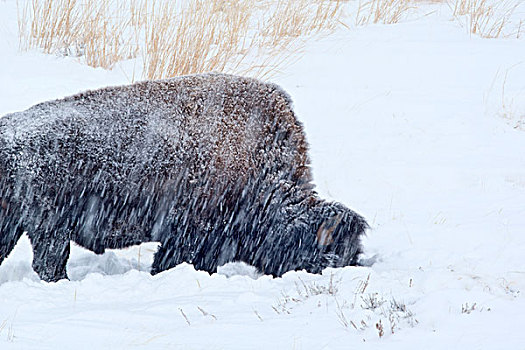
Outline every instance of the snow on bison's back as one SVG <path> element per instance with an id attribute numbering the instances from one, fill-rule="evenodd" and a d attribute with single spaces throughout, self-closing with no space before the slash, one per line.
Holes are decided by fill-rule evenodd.
<path id="1" fill-rule="evenodd" d="M 219 74 L 205 74 L 90 91 L 60 100 L 42 103 L 27 110 L 0 118 L 0 262 L 11 250 L 23 231 L 27 231 L 34 249 L 33 267 L 42 279 L 49 281 L 67 277 L 65 269 L 71 240 L 99 254 L 107 248 L 117 248 L 148 241 L 159 241 L 161 245 L 155 256 L 152 272 L 157 273 L 185 261 L 212 273 L 219 264 L 239 260 L 255 265 L 263 272 L 279 275 L 289 270 L 304 268 L 317 273 L 324 267 L 355 264 L 361 249 L 359 239 L 366 229 L 366 223 L 362 217 L 342 205 L 321 200 L 312 189 L 304 131 L 293 113 L 290 99 L 278 86 L 251 79 Z"/>

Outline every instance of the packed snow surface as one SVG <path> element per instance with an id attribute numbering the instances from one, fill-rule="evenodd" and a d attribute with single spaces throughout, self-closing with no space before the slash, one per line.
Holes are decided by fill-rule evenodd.
<path id="1" fill-rule="evenodd" d="M 124 250 L 109 251 L 99 256 L 74 245 L 68 265 L 69 281 L 43 283 L 31 269 L 32 251 L 26 235 L 0 267 L 0 349 L 162 349 L 346 349 L 351 348 L 412 349 L 470 349 L 523 348 L 525 263 L 525 44 L 522 38 L 483 39 L 469 34 L 459 21 L 452 21 L 448 6 L 419 2 L 420 12 L 396 25 L 374 25 L 340 30 L 321 40 L 307 44 L 303 57 L 271 79 L 290 94 L 310 143 L 314 179 L 321 197 L 340 201 L 365 216 L 372 227 L 363 245 L 370 266 L 327 269 L 320 275 L 292 271 L 277 279 L 260 275 L 250 266 L 230 263 L 211 276 L 185 263 L 153 277 L 148 273 L 156 246 L 150 243 Z M 0 1 L 0 115 L 26 109 L 39 102 L 64 97 L 87 89 L 130 83 L 126 69 L 134 65 L 128 61 L 110 71 L 86 67 L 75 59 L 18 50 L 16 0 Z M 524 19 L 523 5 L 514 14 Z"/>

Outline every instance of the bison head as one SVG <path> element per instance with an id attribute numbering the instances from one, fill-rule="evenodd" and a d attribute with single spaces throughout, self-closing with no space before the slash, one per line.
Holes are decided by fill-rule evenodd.
<path id="1" fill-rule="evenodd" d="M 328 203 L 320 200 L 311 210 L 310 219 L 310 230 L 309 235 L 315 234 L 315 245 L 318 251 L 316 262 L 314 268 L 337 267 L 356 265 L 358 261 L 359 255 L 362 253 L 360 240 L 368 226 L 364 218 L 353 211 L 338 203 Z"/>
<path id="2" fill-rule="evenodd" d="M 312 273 L 320 273 L 325 267 L 338 267 L 356 265 L 362 250 L 360 241 L 368 226 L 363 217 L 339 203 L 332 203 L 310 197 L 309 199 L 293 206 L 289 206 L 279 220 L 281 222 L 271 225 L 271 229 L 264 242 L 259 248 L 255 265 L 264 273 L 280 276 L 288 271 L 304 269 Z"/>

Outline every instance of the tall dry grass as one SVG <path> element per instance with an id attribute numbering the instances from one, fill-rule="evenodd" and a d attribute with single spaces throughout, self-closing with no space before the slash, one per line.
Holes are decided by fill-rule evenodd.
<path id="1" fill-rule="evenodd" d="M 313 33 L 317 33 L 327 29 L 332 30 L 336 28 L 338 24 L 337 20 L 341 18 L 341 14 L 343 2 L 339 0 L 325 1 L 319 0 L 315 1 L 307 0 L 297 0 L 293 1 L 278 1 L 274 6 L 270 8 L 269 15 L 265 16 L 263 29 L 261 33 L 264 41 L 264 45 L 271 47 L 278 47 L 287 44 L 295 38 L 307 37 Z"/>
<path id="2" fill-rule="evenodd" d="M 284 65 L 310 40 L 335 28 L 342 14 L 340 0 L 297 0 L 291 1 L 231 0 L 226 2 L 218 0 L 194 0 L 183 6 L 164 4 L 162 9 L 152 16 L 148 16 L 151 20 L 146 26 L 146 39 L 144 55 L 144 68 L 149 79 L 208 71 L 239 73 L 263 77 L 274 72 Z"/>
<path id="3" fill-rule="evenodd" d="M 374 0 L 364 1 L 360 0 L 355 18 L 356 25 L 364 25 L 381 23 L 384 24 L 393 24 L 398 23 L 407 12 L 414 6 L 412 2 L 414 0 Z"/>
<path id="4" fill-rule="evenodd" d="M 377 23 L 388 24 L 398 23 L 413 8 L 424 2 L 449 2 L 455 18 L 466 22 L 470 33 L 487 38 L 495 38 L 512 35 L 520 38 L 523 19 L 512 33 L 509 29 L 512 15 L 516 7 L 507 1 L 489 0 L 360 0 L 356 3 L 344 0 L 17 0 L 20 48 L 25 50 L 39 47 L 43 52 L 78 57 L 92 67 L 112 68 L 116 63 L 131 58 L 140 58 L 142 63 L 142 78 L 153 79 L 209 71 L 245 74 L 266 78 L 299 57 L 307 42 L 333 31 L 341 24 L 348 27 L 344 6 L 353 8 L 352 20 L 359 26 Z"/>
<path id="5" fill-rule="evenodd" d="M 223 72 L 229 69 L 234 70 L 243 56 L 243 52 L 248 48 L 245 39 L 249 30 L 250 1 L 232 1 L 227 5 L 219 1 L 194 0 L 186 7 L 177 8 L 176 4 L 167 2 L 149 16 L 145 26 L 146 38 L 144 44 L 144 70 L 150 79 L 209 71 Z"/>
<path id="6" fill-rule="evenodd" d="M 110 68 L 117 62 L 136 55 L 137 49 L 128 33 L 131 27 L 131 18 L 128 18 L 129 8 L 124 2 L 117 2 L 89 0 L 35 0 L 26 2 L 25 7 L 19 4 L 18 21 L 19 25 L 20 45 L 21 49 L 40 48 L 46 53 L 57 53 L 69 56 L 83 56 L 87 64 L 94 67 Z M 132 0 L 132 4 L 137 2 Z"/>
<path id="7" fill-rule="evenodd" d="M 26 0 L 25 5 L 20 3 L 18 17 L 21 49 L 41 48 L 45 52 L 82 57 L 89 66 L 111 68 L 118 62 L 128 58 L 141 57 L 143 64 L 143 78 L 154 79 L 208 71 L 238 73 L 262 76 L 270 74 L 281 67 L 304 46 L 305 42 L 313 39 L 336 28 L 341 21 L 342 0 L 105 0 Z"/>
<path id="8" fill-rule="evenodd" d="M 513 4 L 507 1 L 491 0 L 456 0 L 453 3 L 453 14 L 456 19 L 466 18 L 469 32 L 474 35 L 478 35 L 484 38 L 498 38 L 504 36 L 516 35 L 519 39 L 521 32 L 521 20 L 515 31 L 508 31 L 511 26 L 511 18 L 517 6 L 516 2 Z"/>

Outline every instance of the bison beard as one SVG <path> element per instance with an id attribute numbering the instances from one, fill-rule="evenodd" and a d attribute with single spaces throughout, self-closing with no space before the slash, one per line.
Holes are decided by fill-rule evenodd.
<path id="1" fill-rule="evenodd" d="M 313 190 L 303 128 L 294 115 L 289 97 L 277 86 L 246 78 L 217 74 L 204 74 L 90 91 L 60 100 L 42 103 L 22 112 L 0 117 L 0 263 L 10 252 L 23 232 L 27 231 L 34 250 L 33 268 L 43 280 L 54 281 L 65 278 L 70 239 L 100 255 L 107 248 L 120 248 L 143 242 L 157 241 L 161 244 L 153 259 L 152 274 L 158 273 L 184 262 L 192 263 L 198 269 L 214 272 L 218 266 L 231 261 L 243 261 L 257 267 L 261 272 L 278 276 L 289 270 L 303 269 L 316 273 L 328 266 L 356 265 L 361 249 L 360 238 L 367 228 L 366 220 L 341 204 L 322 201 Z"/>

